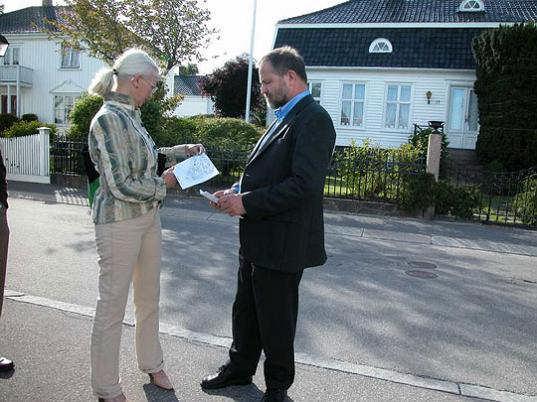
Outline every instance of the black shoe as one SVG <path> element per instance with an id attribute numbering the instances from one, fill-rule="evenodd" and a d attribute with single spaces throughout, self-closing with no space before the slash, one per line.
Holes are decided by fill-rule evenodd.
<path id="1" fill-rule="evenodd" d="M 286 390 L 282 389 L 267 389 L 263 396 L 262 400 L 260 401 L 265 402 L 281 402 L 285 401 L 287 397 L 287 393 Z"/>
<path id="2" fill-rule="evenodd" d="M 3 357 L 0 357 L 0 372 L 8 372 L 13 370 L 14 369 L 14 365 L 13 361 Z"/>
<path id="3" fill-rule="evenodd" d="M 227 387 L 233 385 L 249 385 L 252 381 L 252 376 L 250 376 L 238 373 L 232 369 L 230 365 L 221 366 L 217 373 L 213 374 L 206 377 L 201 381 L 201 387 L 206 390 L 213 389 L 217 389 Z"/>

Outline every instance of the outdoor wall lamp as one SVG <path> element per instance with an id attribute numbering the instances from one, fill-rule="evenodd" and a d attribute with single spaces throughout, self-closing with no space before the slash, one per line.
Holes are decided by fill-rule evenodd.
<path id="1" fill-rule="evenodd" d="M 427 91 L 425 95 L 426 95 L 427 102 L 429 105 L 432 97 L 432 93 L 431 91 Z"/>

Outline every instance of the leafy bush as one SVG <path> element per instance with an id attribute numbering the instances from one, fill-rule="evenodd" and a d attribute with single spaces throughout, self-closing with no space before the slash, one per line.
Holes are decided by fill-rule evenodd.
<path id="1" fill-rule="evenodd" d="M 335 154 L 334 161 L 336 168 L 336 174 L 342 185 L 346 187 L 346 192 L 361 198 L 382 198 L 393 199 L 397 197 L 400 178 L 406 175 L 415 173 L 420 161 L 419 151 L 410 144 L 403 144 L 400 148 L 390 149 L 382 149 L 372 144 L 371 140 L 365 139 L 360 147 L 354 141 L 347 147 Z"/>
<path id="2" fill-rule="evenodd" d="M 171 146 L 179 144 L 192 143 L 199 143 L 197 135 L 197 125 L 195 120 L 185 118 L 172 117 L 164 119 L 163 128 L 157 135 L 153 136 L 153 139 L 158 146 Z"/>
<path id="3" fill-rule="evenodd" d="M 516 216 L 525 224 L 532 225 L 537 225 L 537 175 L 530 176 L 523 181 L 522 191 L 516 195 L 513 207 L 516 212 Z"/>
<path id="4" fill-rule="evenodd" d="M 480 201 L 482 196 L 477 186 L 456 186 L 449 182 L 448 181 L 440 180 L 433 187 L 435 210 L 436 214 L 445 215 L 450 215 L 466 219 L 471 218 L 475 209 L 479 207 Z"/>
<path id="5" fill-rule="evenodd" d="M 420 156 L 426 158 L 428 149 L 428 145 L 429 137 L 433 132 L 433 128 L 428 128 L 420 130 L 413 133 L 409 136 L 408 142 L 412 145 L 419 150 Z M 441 159 L 443 160 L 447 158 L 448 152 L 448 142 L 446 134 L 442 132 L 441 134 L 442 138 L 441 145 Z"/>
<path id="6" fill-rule="evenodd" d="M 421 172 L 414 174 L 406 174 L 403 178 L 398 206 L 405 212 L 414 213 L 418 211 L 422 211 L 435 204 L 434 203 L 435 197 L 434 193 L 435 183 L 435 179 L 433 175 L 427 173 Z"/>
<path id="7" fill-rule="evenodd" d="M 232 150 L 248 151 L 252 150 L 255 144 L 262 134 L 263 130 L 252 125 L 240 119 L 230 118 L 202 118 L 194 119 L 197 125 L 197 137 L 199 141 L 209 148 L 222 148 Z"/>
<path id="8" fill-rule="evenodd" d="M 71 125 L 67 134 L 68 138 L 74 141 L 86 141 L 89 131 L 91 121 L 102 105 L 104 100 L 99 96 L 84 94 L 75 104 L 71 112 L 69 117 Z M 162 100 L 160 96 L 164 94 L 162 92 L 159 96 L 155 95 L 152 99 L 148 100 L 141 108 L 141 119 L 146 129 L 153 139 L 158 143 L 157 139 L 166 138 L 167 135 L 163 127 L 166 119 L 166 115 L 171 109 L 175 107 L 181 97 L 173 97 Z M 164 91 L 159 88 L 158 92 Z"/>
<path id="9" fill-rule="evenodd" d="M 55 138 L 56 130 L 56 126 L 53 124 L 48 124 L 37 121 L 32 121 L 28 122 L 24 121 L 19 121 L 11 126 L 9 129 L 4 131 L 4 136 L 7 138 L 12 138 L 25 136 L 37 134 L 39 127 L 49 127 L 51 130 L 50 136 L 51 142 Z"/>
<path id="10" fill-rule="evenodd" d="M 26 113 L 28 114 L 24 114 L 21 116 L 21 120 L 29 122 L 32 121 L 38 121 L 38 117 L 36 114 L 32 113 Z"/>
<path id="11" fill-rule="evenodd" d="M 18 117 L 12 114 L 8 113 L 4 114 L 0 114 L 0 135 L 4 136 L 3 132 L 11 127 L 12 125 L 20 120 Z"/>
<path id="12" fill-rule="evenodd" d="M 85 94 L 76 101 L 69 115 L 70 127 L 67 136 L 70 140 L 77 141 L 87 141 L 87 138 L 91 121 L 102 105 L 103 100 L 100 96 Z"/>

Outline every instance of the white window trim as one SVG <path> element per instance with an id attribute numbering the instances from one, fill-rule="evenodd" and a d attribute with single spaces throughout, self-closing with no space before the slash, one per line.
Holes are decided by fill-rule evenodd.
<path id="1" fill-rule="evenodd" d="M 410 82 L 385 82 L 385 86 L 383 107 L 382 126 L 383 130 L 386 130 L 392 132 L 406 132 L 411 129 L 412 114 L 413 110 L 414 87 L 414 83 Z M 399 116 L 399 107 L 397 108 L 396 121 L 396 127 L 390 127 L 386 126 L 387 109 L 388 99 L 388 87 L 391 85 L 398 85 L 398 95 L 399 97 L 400 86 L 410 86 L 410 102 L 402 102 L 409 105 L 409 116 L 407 124 L 407 127 L 403 128 L 397 127 L 397 124 Z M 398 105 L 401 103 L 398 99 L 397 103 Z"/>
<path id="2" fill-rule="evenodd" d="M 459 7 L 459 11 L 462 12 L 480 12 L 485 11 L 485 9 L 484 4 L 482 0 L 463 0 L 460 5 Z M 475 5 L 479 6 L 476 8 L 470 5 Z"/>
<path id="3" fill-rule="evenodd" d="M 318 97 L 319 104 L 323 104 L 324 83 L 324 81 L 319 79 L 318 79 L 310 79 L 312 80 L 308 80 L 308 88 L 312 97 L 316 100 L 317 100 L 317 98 L 313 96 L 311 88 L 314 85 L 312 84 L 316 84 L 320 83 L 321 85 L 321 91 L 319 99 Z"/>
<path id="4" fill-rule="evenodd" d="M 18 44 L 10 44 L 7 51 L 5 56 L 1 58 L 0 59 L 1 61 L 0 65 L 2 66 L 6 65 L 7 66 L 12 66 L 17 65 L 21 66 L 23 64 L 22 61 L 22 45 Z M 13 64 L 13 49 L 18 49 L 19 53 L 19 59 L 18 64 Z M 4 64 L 5 57 L 9 55 L 11 58 L 10 64 Z"/>
<path id="5" fill-rule="evenodd" d="M 82 95 L 82 93 L 76 92 L 62 92 L 58 93 L 53 93 L 52 96 L 52 120 L 57 126 L 62 127 L 67 127 L 69 126 L 68 115 L 64 116 L 65 123 L 56 123 L 56 115 L 55 98 L 56 96 L 60 96 L 64 99 L 67 95 L 73 97 L 73 107 L 75 103 Z"/>
<path id="6" fill-rule="evenodd" d="M 342 80 L 340 83 L 339 94 L 338 109 L 338 114 L 337 127 L 344 129 L 365 129 L 366 121 L 367 95 L 368 89 L 367 82 L 363 81 L 346 80 Z M 353 85 L 353 97 L 354 95 L 354 85 L 364 85 L 364 93 L 363 108 L 362 125 L 356 125 L 352 124 L 354 119 L 354 107 L 351 108 L 350 125 L 343 125 L 341 122 L 342 112 L 343 92 L 343 88 L 344 84 L 349 84 Z M 352 102 L 352 106 L 355 104 Z M 350 99 L 353 101 L 355 99 Z"/>
<path id="7" fill-rule="evenodd" d="M 78 57 L 78 66 L 64 66 L 62 65 L 63 61 L 63 51 L 64 47 L 63 47 L 60 42 L 59 47 L 60 47 L 59 52 L 59 69 L 62 70 L 80 70 L 81 68 L 81 58 L 82 52 L 78 51 L 79 56 Z M 65 47 L 71 49 L 73 48 L 67 47 Z M 71 52 L 73 51 L 72 49 Z"/>
<path id="8" fill-rule="evenodd" d="M 388 39 L 382 38 L 378 38 L 374 40 L 370 43 L 369 49 L 369 53 L 392 53 L 393 51 L 393 47 L 391 43 Z M 387 45 L 388 49 L 387 51 L 376 51 L 374 50 L 376 46 L 380 44 L 381 43 L 383 43 Z"/>

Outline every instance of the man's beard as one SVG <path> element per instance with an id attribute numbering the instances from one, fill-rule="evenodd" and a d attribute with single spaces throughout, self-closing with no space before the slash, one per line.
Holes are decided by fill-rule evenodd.
<path id="1" fill-rule="evenodd" d="M 266 96 L 266 100 L 269 106 L 273 109 L 277 109 L 281 107 L 287 103 L 288 102 L 284 99 L 283 98 L 272 100 L 267 97 Z"/>

